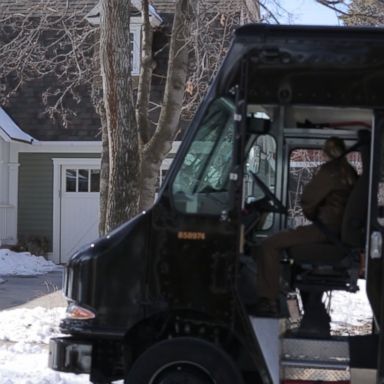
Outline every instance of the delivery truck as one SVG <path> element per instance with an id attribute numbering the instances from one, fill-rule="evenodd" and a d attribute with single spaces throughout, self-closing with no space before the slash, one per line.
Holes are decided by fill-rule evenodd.
<path id="1" fill-rule="evenodd" d="M 315 382 L 341 384 L 384 383 L 384 277 L 383 249 L 384 215 L 384 28 L 267 25 L 243 25 L 236 30 L 230 49 L 189 127 L 153 206 L 122 225 L 107 235 L 80 249 L 72 256 L 66 267 L 64 293 L 68 301 L 66 316 L 59 325 L 64 336 L 50 339 L 49 366 L 57 371 L 89 374 L 91 383 L 106 384 L 120 379 L 129 384 L 307 384 Z M 274 233 L 306 222 L 300 211 L 300 192 L 308 179 L 321 162 L 320 151 L 326 140 L 335 135 L 347 143 L 344 155 L 360 174 L 347 200 L 340 235 L 325 228 L 326 241 L 285 250 L 281 255 L 279 309 L 275 316 L 260 316 L 253 310 L 257 296 L 257 260 L 259 245 Z M 366 295 L 372 316 L 368 332 L 337 334 L 329 328 L 329 315 L 323 301 L 336 292 Z"/>

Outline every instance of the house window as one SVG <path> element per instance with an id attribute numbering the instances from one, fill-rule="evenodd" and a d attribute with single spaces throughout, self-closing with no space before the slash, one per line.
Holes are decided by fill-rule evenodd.
<path id="1" fill-rule="evenodd" d="M 69 168 L 65 170 L 65 192 L 77 192 L 82 193 L 95 192 L 99 192 L 100 176 L 100 170 L 98 169 L 81 168 L 77 169 Z"/>
<path id="2" fill-rule="evenodd" d="M 140 50 L 141 44 L 141 24 L 138 24 L 134 23 L 130 25 L 130 34 L 131 56 L 131 61 L 132 75 L 137 76 L 139 75 L 140 71 L 140 60 L 141 48 Z"/>
<path id="3" fill-rule="evenodd" d="M 132 76 L 138 76 L 140 72 L 141 46 L 141 31 L 142 21 L 141 17 L 137 16 L 130 17 L 130 29 L 131 51 L 131 58 Z M 86 16 L 86 18 L 91 25 L 100 25 L 100 20 L 101 6 L 99 1 L 98 3 Z M 155 11 L 150 9 L 151 19 L 151 25 L 158 25 L 162 22 L 161 18 L 157 15 Z M 141 2 L 135 1 L 134 7 L 141 9 L 140 4 Z"/>

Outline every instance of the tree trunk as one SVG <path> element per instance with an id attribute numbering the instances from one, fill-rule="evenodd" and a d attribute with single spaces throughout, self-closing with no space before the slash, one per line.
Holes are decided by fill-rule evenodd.
<path id="1" fill-rule="evenodd" d="M 166 83 L 163 101 L 163 106 L 160 115 L 157 129 L 153 137 L 145 147 L 143 153 L 141 200 L 140 209 L 146 209 L 153 204 L 155 192 L 155 186 L 161 163 L 171 148 L 174 137 L 178 129 L 187 75 L 188 65 L 188 44 L 190 36 L 190 17 L 192 17 L 192 11 L 189 0 L 177 0 L 172 30 Z"/>
<path id="2" fill-rule="evenodd" d="M 135 117 L 132 88 L 130 59 L 131 55 L 130 46 L 130 40 L 129 19 L 130 15 L 129 2 L 120 0 L 102 0 L 100 48 L 104 98 L 108 134 L 109 156 L 109 187 L 105 228 L 107 233 L 138 213 L 140 197 L 140 166 L 141 160 L 138 133 Z"/>
<path id="3" fill-rule="evenodd" d="M 143 22 L 142 37 L 142 46 L 141 63 L 136 106 L 136 117 L 142 143 L 147 143 L 150 138 L 150 122 L 148 116 L 148 110 L 150 97 L 153 66 L 152 47 L 153 34 L 149 19 L 149 8 L 148 0 L 142 0 L 142 18 Z"/>
<path id="4" fill-rule="evenodd" d="M 260 7 L 259 0 L 244 0 L 248 13 L 251 22 L 256 22 L 256 23 L 260 22 Z"/>
<path id="5" fill-rule="evenodd" d="M 102 136 L 101 168 L 100 171 L 100 196 L 99 211 L 100 215 L 99 224 L 99 235 L 103 237 L 106 233 L 106 217 L 108 201 L 109 168 L 108 133 L 106 117 L 105 113 L 104 104 L 99 108 L 103 110 L 99 114 L 101 122 Z"/>

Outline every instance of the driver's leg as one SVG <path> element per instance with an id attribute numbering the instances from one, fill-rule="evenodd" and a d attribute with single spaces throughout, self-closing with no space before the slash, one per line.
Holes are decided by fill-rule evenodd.
<path id="1" fill-rule="evenodd" d="M 279 294 L 280 260 L 280 254 L 282 250 L 298 245 L 309 244 L 319 242 L 326 241 L 326 236 L 314 225 L 308 225 L 282 231 L 271 236 L 264 241 L 261 246 L 255 249 L 254 256 L 256 260 L 258 269 L 257 284 L 260 300 L 260 306 L 268 311 L 268 305 L 270 308 L 270 312 L 274 312 L 278 309 L 276 305 Z"/>

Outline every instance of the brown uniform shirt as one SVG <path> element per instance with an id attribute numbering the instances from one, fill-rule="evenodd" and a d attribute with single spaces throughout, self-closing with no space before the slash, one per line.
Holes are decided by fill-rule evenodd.
<path id="1" fill-rule="evenodd" d="M 339 232 L 341 227 L 343 217 L 344 209 L 350 193 L 357 178 L 357 173 L 344 157 L 324 163 L 308 184 L 304 188 L 301 203 L 305 217 L 311 220 L 317 219 L 334 231 Z"/>

